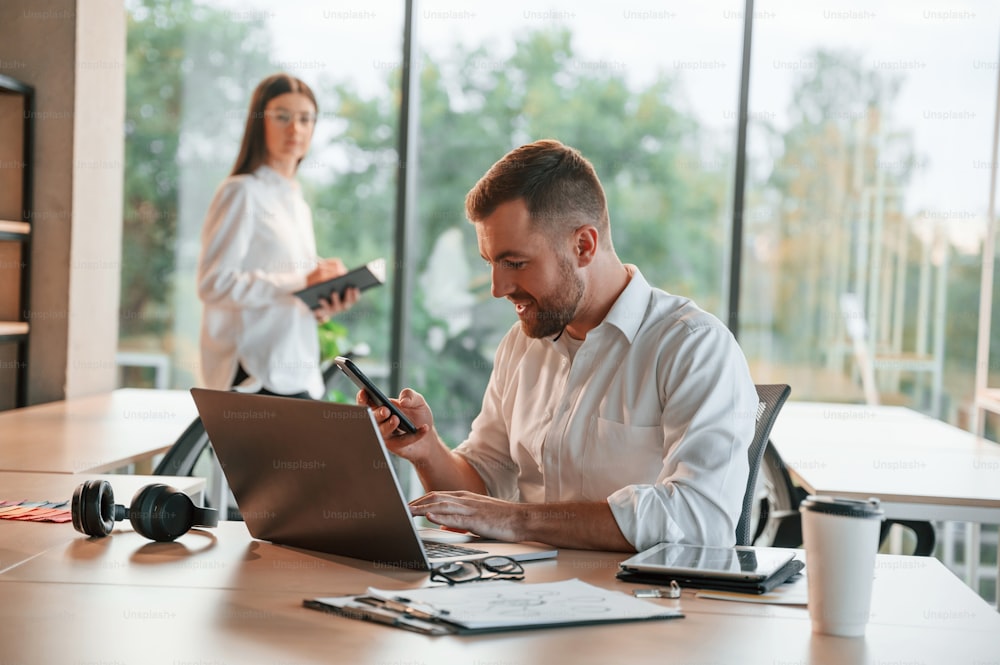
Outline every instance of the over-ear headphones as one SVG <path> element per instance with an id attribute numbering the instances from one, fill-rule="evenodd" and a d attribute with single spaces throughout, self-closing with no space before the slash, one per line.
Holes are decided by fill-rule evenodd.
<path id="1" fill-rule="evenodd" d="M 129 519 L 135 531 L 147 538 L 160 542 L 172 541 L 195 526 L 214 527 L 218 525 L 218 511 L 210 508 L 196 507 L 190 497 L 175 488 L 162 484 L 154 484 L 143 487 L 135 494 L 129 507 L 114 503 L 112 487 L 107 480 L 90 480 L 75 488 L 71 504 L 72 525 L 78 531 L 91 536 L 102 537 L 109 535 L 114 527 L 114 522 Z"/>

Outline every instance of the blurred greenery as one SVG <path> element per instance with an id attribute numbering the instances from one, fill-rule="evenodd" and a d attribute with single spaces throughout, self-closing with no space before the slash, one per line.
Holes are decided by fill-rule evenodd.
<path id="1" fill-rule="evenodd" d="M 912 136 L 894 129 L 884 111 L 893 108 L 901 86 L 901 76 L 868 70 L 858 53 L 821 50 L 804 55 L 817 66 L 796 75 L 788 111 L 791 122 L 785 127 L 763 127 L 775 152 L 773 167 L 762 182 L 752 184 L 760 199 L 768 198 L 776 203 L 766 208 L 769 214 L 757 216 L 777 240 L 777 252 L 771 268 L 796 279 L 777 279 L 776 301 L 782 308 L 769 333 L 779 337 L 780 360 L 822 365 L 831 345 L 835 345 L 843 334 L 838 295 L 852 290 L 859 273 L 864 280 L 871 265 L 854 261 L 853 243 L 857 242 L 861 225 L 870 223 L 875 196 L 886 202 L 885 226 L 906 235 L 900 211 L 892 206 L 899 201 L 896 194 L 910 182 L 915 155 Z M 901 166 L 893 171 L 879 166 L 891 162 Z M 818 345 L 806 340 L 822 340 Z"/>
<path id="2" fill-rule="evenodd" d="M 261 78 L 269 69 L 269 36 L 262 21 L 231 22 L 228 13 L 191 0 L 128 0 L 127 7 L 126 98 L 124 212 L 121 295 L 121 338 L 167 335 L 174 317 L 171 283 L 178 264 L 180 189 L 185 177 L 182 170 L 191 163 L 225 154 L 229 166 L 235 158 L 234 127 L 238 143 L 242 120 L 218 111 L 237 98 L 244 106 L 247 92 L 243 80 Z M 191 265 L 180 265 L 181 270 L 190 270 Z"/>
<path id="3" fill-rule="evenodd" d="M 515 320 L 512 309 L 489 294 L 489 277 L 479 255 L 473 226 L 464 220 L 464 195 L 495 160 L 520 143 L 551 136 L 577 148 L 592 161 L 607 187 L 615 246 L 623 260 L 637 264 L 652 283 L 693 297 L 711 311 L 721 307 L 724 249 L 727 239 L 725 215 L 730 158 L 727 151 L 714 151 L 695 118 L 678 110 L 674 81 L 663 73 L 644 89 L 630 90 L 623 70 L 573 67 L 581 58 L 567 29 L 533 31 L 518 37 L 511 58 L 499 64 L 484 47 L 469 49 L 457 43 L 439 63 L 426 56 L 421 65 L 418 208 L 414 274 L 424 278 L 432 267 L 427 262 L 437 242 L 448 232 L 461 233 L 462 256 L 451 256 L 448 262 L 470 267 L 466 283 L 449 285 L 472 299 L 467 326 L 458 329 L 427 301 L 436 294 L 415 289 L 410 330 L 411 356 L 407 383 L 423 393 L 434 409 L 438 430 L 454 442 L 460 441 L 479 408 L 497 342 Z M 347 121 L 347 130 L 333 140 L 351 159 L 352 168 L 338 175 L 330 186 L 317 191 L 317 209 L 325 211 L 317 242 L 367 260 L 375 250 L 371 239 L 392 234 L 390 201 L 398 169 L 394 143 L 397 108 L 362 96 L 347 83 L 334 88 L 333 114 Z M 344 319 L 365 330 L 376 357 L 386 357 L 388 334 L 378 331 L 389 311 L 388 293 L 384 299 L 371 299 Z M 371 233 L 357 233 L 357 219 L 366 219 Z M 458 82 L 444 74 L 456 70 Z M 388 85 L 398 90 L 398 79 Z"/>
<path id="4" fill-rule="evenodd" d="M 320 344 L 320 354 L 321 360 L 327 360 L 342 355 L 348 348 L 346 344 L 349 338 L 347 326 L 334 319 L 332 319 L 318 326 L 318 333 Z"/>

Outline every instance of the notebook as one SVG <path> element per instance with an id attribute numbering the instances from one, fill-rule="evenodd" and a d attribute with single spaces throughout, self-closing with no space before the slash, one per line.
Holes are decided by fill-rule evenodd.
<path id="1" fill-rule="evenodd" d="M 664 584 L 675 581 L 683 587 L 702 588 L 753 594 L 767 593 L 794 576 L 803 569 L 803 562 L 795 557 L 795 550 L 782 548 L 739 546 L 730 548 L 697 546 L 672 543 L 661 543 L 621 562 L 616 578 L 628 582 L 646 584 Z"/>
<path id="2" fill-rule="evenodd" d="M 386 271 L 385 260 L 380 258 L 366 264 L 353 269 L 346 274 L 300 290 L 293 293 L 314 310 L 320 306 L 320 299 L 328 299 L 334 291 L 339 294 L 351 287 L 357 288 L 362 291 L 384 284 Z"/>
<path id="3" fill-rule="evenodd" d="M 409 511 L 390 456 L 369 408 L 358 405 L 193 388 L 191 393 L 221 467 L 251 536 L 279 544 L 371 561 L 383 565 L 426 571 L 444 563 L 503 555 L 522 561 L 551 558 L 557 555 L 555 548 L 533 543 L 505 543 L 476 538 L 461 546 L 420 537 L 438 529 L 418 529 Z M 450 539 L 441 533 L 440 541 Z"/>

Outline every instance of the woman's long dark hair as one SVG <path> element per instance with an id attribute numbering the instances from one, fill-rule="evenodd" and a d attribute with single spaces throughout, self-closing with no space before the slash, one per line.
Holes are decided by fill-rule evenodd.
<path id="1" fill-rule="evenodd" d="M 239 154 L 230 175 L 250 174 L 266 161 L 267 155 L 264 124 L 266 105 L 274 98 L 287 93 L 299 93 L 304 95 L 318 108 L 314 94 L 308 85 L 299 79 L 286 74 L 280 73 L 265 78 L 257 87 L 252 96 Z"/>

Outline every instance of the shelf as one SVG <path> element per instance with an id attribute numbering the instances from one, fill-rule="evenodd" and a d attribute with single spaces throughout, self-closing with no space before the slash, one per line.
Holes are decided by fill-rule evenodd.
<path id="1" fill-rule="evenodd" d="M 17 340 L 25 337 L 29 334 L 30 326 L 28 322 L 10 322 L 0 321 L 0 341 L 8 341 Z"/>
<path id="2" fill-rule="evenodd" d="M 0 93 L 4 94 L 33 95 L 33 88 L 18 80 L 6 75 L 0 74 Z"/>
<path id="3" fill-rule="evenodd" d="M 0 219 L 0 240 L 22 240 L 30 237 L 31 229 L 30 224 L 24 222 L 5 220 Z"/>
<path id="4" fill-rule="evenodd" d="M 9 166 L 0 173 L 0 269 L 0 300 L 2 311 L 0 322 L 0 342 L 4 343 L 3 360 L 0 364 L 0 410 L 27 406 L 31 333 L 30 321 L 18 320 L 17 312 L 25 313 L 31 311 L 30 283 L 33 233 L 32 196 L 34 185 L 33 178 L 35 114 L 35 93 L 32 86 L 0 73 L 0 162 Z"/>

